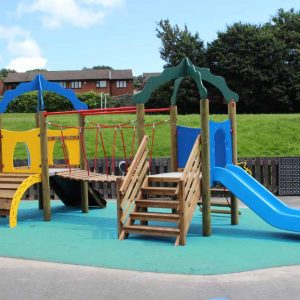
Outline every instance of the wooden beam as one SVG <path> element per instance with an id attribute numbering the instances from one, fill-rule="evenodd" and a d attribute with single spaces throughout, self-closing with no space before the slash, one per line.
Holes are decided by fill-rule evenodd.
<path id="1" fill-rule="evenodd" d="M 44 220 L 47 221 L 51 221 L 50 193 L 49 173 L 48 162 L 48 148 L 47 129 L 46 120 L 44 116 L 44 112 L 40 111 L 38 114 L 38 122 L 40 129 L 40 138 L 41 160 L 41 168 L 42 190 L 42 196 L 44 215 Z"/>
<path id="2" fill-rule="evenodd" d="M 232 100 L 228 105 L 228 112 L 229 118 L 231 122 L 232 138 L 232 158 L 233 164 L 237 165 L 237 134 L 236 113 L 236 103 Z M 232 193 L 231 195 L 231 224 L 233 225 L 237 225 L 239 221 L 239 219 L 238 214 L 239 216 L 238 200 Z"/>
<path id="3" fill-rule="evenodd" d="M 88 213 L 89 207 L 88 188 L 88 182 L 86 181 L 82 181 L 81 184 L 81 208 L 83 213 Z M 79 114 L 79 127 L 81 127 L 81 131 L 83 144 L 85 144 L 85 136 L 84 132 L 85 122 L 85 116 L 81 114 Z M 82 147 L 80 147 L 80 168 L 83 170 L 87 170 L 87 166 L 88 167 L 85 159 Z"/>
<path id="4" fill-rule="evenodd" d="M 211 236 L 211 202 L 210 179 L 210 151 L 209 128 L 209 99 L 204 99 L 200 101 L 201 128 L 202 146 L 202 201 L 203 205 L 202 209 L 203 209 L 202 215 L 203 233 L 202 231 L 203 236 Z"/>
<path id="5" fill-rule="evenodd" d="M 137 137 L 138 143 L 139 145 L 142 141 L 145 134 L 145 111 L 144 104 L 138 104 L 136 105 L 137 123 Z"/>
<path id="6" fill-rule="evenodd" d="M 179 182 L 179 193 L 178 197 L 179 203 L 179 227 L 180 231 L 179 236 L 180 234 L 179 241 L 179 245 L 185 245 L 186 243 L 186 228 L 185 201 L 185 188 L 184 181 L 182 180 L 180 181 Z"/>
<path id="7" fill-rule="evenodd" d="M 176 129 L 177 121 L 177 105 L 171 105 L 170 108 L 170 139 L 171 137 L 170 146 L 171 166 L 171 172 L 176 172 L 178 167 L 177 156 L 178 149 L 177 148 L 177 127 Z"/>
<path id="8" fill-rule="evenodd" d="M 0 173 L 2 172 L 3 168 L 2 153 L 2 135 L 1 131 L 3 128 L 3 114 L 0 114 Z"/>
<path id="9" fill-rule="evenodd" d="M 118 238 L 119 238 L 123 229 L 123 224 L 121 220 L 122 219 L 123 211 L 121 206 L 122 198 L 120 190 L 120 188 L 122 184 L 122 178 L 117 178 L 116 184 L 116 188 L 117 204 L 117 220 L 118 234 Z"/>
<path id="10" fill-rule="evenodd" d="M 43 190 L 42 183 L 38 183 L 37 186 L 38 184 L 38 207 L 41 211 L 43 208 L 43 192 L 42 192 Z M 39 128 L 39 114 L 37 113 L 35 114 L 36 128 Z"/>

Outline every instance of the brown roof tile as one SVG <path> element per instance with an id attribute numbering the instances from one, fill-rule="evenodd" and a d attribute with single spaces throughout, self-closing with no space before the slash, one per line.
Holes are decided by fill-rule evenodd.
<path id="1" fill-rule="evenodd" d="M 132 69 L 120 70 L 113 70 L 105 69 L 95 70 L 84 70 L 62 71 L 43 71 L 35 72 L 37 71 L 32 71 L 21 73 L 8 73 L 7 77 L 4 80 L 5 83 L 14 83 L 30 81 L 38 74 L 43 74 L 47 80 L 54 81 L 80 80 L 87 80 L 110 79 L 116 80 L 121 79 L 133 79 Z"/>

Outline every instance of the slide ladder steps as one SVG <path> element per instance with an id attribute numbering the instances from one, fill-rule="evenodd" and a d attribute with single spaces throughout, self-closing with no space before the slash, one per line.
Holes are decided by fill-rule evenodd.
<path id="1" fill-rule="evenodd" d="M 130 234 L 134 234 L 167 237 L 178 237 L 180 233 L 179 224 L 179 219 L 180 219 L 178 211 L 179 206 L 178 195 L 178 186 L 179 178 L 171 178 L 159 177 L 152 178 L 147 176 L 141 189 L 141 199 L 135 200 L 135 210 L 129 215 L 129 219 L 127 223 L 123 228 L 126 235 Z M 165 185 L 163 186 L 152 186 L 159 182 Z M 151 207 L 151 213 L 149 210 Z"/>

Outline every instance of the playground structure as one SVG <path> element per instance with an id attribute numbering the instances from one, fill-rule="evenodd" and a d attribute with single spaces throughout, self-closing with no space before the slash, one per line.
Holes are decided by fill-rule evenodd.
<path id="1" fill-rule="evenodd" d="M 32 82 L 19 85 L 15 90 L 6 92 L 0 106 L 0 127 L 1 131 L 0 148 L 0 214 L 9 216 L 10 227 L 16 226 L 18 206 L 26 189 L 36 183 L 40 183 L 40 192 L 39 207 L 44 210 L 44 221 L 51 221 L 50 196 L 50 183 L 65 204 L 70 205 L 77 203 L 81 205 L 82 212 L 87 213 L 92 200 L 98 207 L 105 207 L 106 202 L 93 187 L 94 182 L 117 182 L 117 215 L 119 240 L 126 238 L 131 234 L 175 237 L 175 245 L 184 245 L 189 227 L 197 205 L 201 199 L 202 213 L 202 235 L 211 236 L 211 188 L 217 183 L 221 184 L 232 192 L 229 206 L 232 225 L 238 225 L 238 201 L 236 196 L 243 201 L 258 215 L 273 226 L 290 231 L 300 232 L 300 210 L 290 209 L 237 165 L 236 105 L 239 96 L 228 88 L 224 78 L 213 75 L 209 69 L 196 67 L 186 58 L 176 67 L 167 69 L 159 76 L 150 78 L 143 91 L 133 97 L 137 106 L 88 110 L 85 104 L 79 101 L 72 91 L 63 89 L 57 84 L 48 82 L 39 74 Z M 138 149 L 131 163 L 127 165 L 126 176 L 115 176 L 114 172 L 103 174 L 91 172 L 87 160 L 84 138 L 85 130 L 104 128 L 105 125 L 86 123 L 85 117 L 95 115 L 122 114 L 136 114 L 136 125 Z M 170 112 L 170 143 L 171 173 L 153 175 L 149 174 L 153 145 L 153 136 L 149 147 L 149 137 L 145 135 L 145 112 Z M 37 128 L 23 132 L 12 132 L 2 128 L 2 115 L 11 101 L 16 97 L 31 90 L 38 90 Z M 196 82 L 200 97 L 201 129 L 193 130 L 192 134 L 183 134 L 185 141 L 179 134 L 180 130 L 177 126 L 177 111 L 176 100 L 178 90 L 183 79 L 188 76 Z M 203 81 L 215 86 L 222 94 L 228 105 L 228 120 L 217 123 L 209 120 L 209 101 Z M 157 109 L 145 109 L 145 105 L 154 90 L 162 84 L 175 79 L 174 91 L 169 108 Z M 51 91 L 64 96 L 71 101 L 76 110 L 65 112 L 44 112 L 43 90 Z M 18 142 L 26 143 L 30 156 L 30 163 L 28 167 L 16 168 L 13 164 L 13 155 L 15 147 Z M 78 126 L 65 126 L 47 122 L 47 116 L 77 114 L 79 118 Z M 53 159 L 54 144 L 58 141 L 62 144 L 65 160 L 64 166 L 56 166 Z M 47 129 L 49 124 L 58 128 L 57 130 Z M 80 201 L 74 199 L 79 193 L 81 197 Z M 124 148 L 125 162 L 126 153 Z"/>

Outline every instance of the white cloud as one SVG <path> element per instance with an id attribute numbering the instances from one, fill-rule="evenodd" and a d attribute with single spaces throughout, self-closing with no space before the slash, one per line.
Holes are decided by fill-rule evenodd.
<path id="1" fill-rule="evenodd" d="M 1 26 L 0 24 L 0 39 L 1 39 L 7 42 L 5 52 L 5 57 L 9 56 L 13 58 L 6 67 L 10 69 L 13 69 L 19 72 L 23 72 L 32 69 L 41 68 L 45 68 L 47 60 L 42 57 L 41 50 L 38 44 L 31 36 L 29 31 L 21 27 L 15 26 L 9 27 Z M 0 56 L 3 56 L 3 53 L 0 53 Z"/>
<path id="2" fill-rule="evenodd" d="M 24 0 L 18 5 L 17 10 L 18 15 L 22 15 L 25 13 L 39 13 L 41 17 L 44 26 L 53 28 L 61 26 L 64 24 L 70 24 L 77 27 L 88 27 L 103 21 L 103 20 L 111 9 L 122 7 L 124 3 L 124 0 L 28 0 Z"/>
<path id="3" fill-rule="evenodd" d="M 38 56 L 34 57 L 18 57 L 14 59 L 8 64 L 6 68 L 13 70 L 15 70 L 18 72 L 24 72 L 28 70 L 37 69 L 41 69 L 45 68 L 47 60 L 45 58 Z"/>

